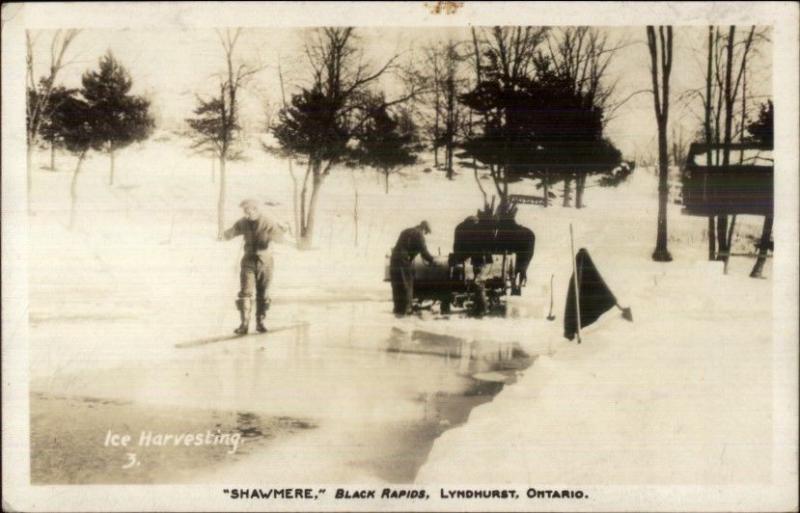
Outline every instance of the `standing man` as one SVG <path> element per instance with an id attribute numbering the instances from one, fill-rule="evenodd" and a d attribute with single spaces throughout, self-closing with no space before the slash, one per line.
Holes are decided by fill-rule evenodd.
<path id="1" fill-rule="evenodd" d="M 392 252 L 390 263 L 390 275 L 394 307 L 394 312 L 397 316 L 410 314 L 412 310 L 414 277 L 412 261 L 419 253 L 430 266 L 434 260 L 427 249 L 424 235 L 432 233 L 428 221 L 422 221 L 419 225 L 402 231 Z"/>
<path id="2" fill-rule="evenodd" d="M 245 215 L 230 228 L 224 232 L 224 239 L 229 240 L 241 234 L 244 238 L 244 255 L 241 260 L 240 283 L 241 287 L 235 304 L 240 313 L 241 325 L 235 330 L 236 334 L 243 335 L 248 333 L 254 292 L 256 304 L 256 330 L 261 333 L 268 331 L 263 322 L 270 304 L 268 290 L 272 277 L 274 263 L 270 243 L 283 241 L 284 232 L 282 228 L 265 217 L 260 211 L 260 202 L 254 199 L 247 199 L 239 203 Z"/>

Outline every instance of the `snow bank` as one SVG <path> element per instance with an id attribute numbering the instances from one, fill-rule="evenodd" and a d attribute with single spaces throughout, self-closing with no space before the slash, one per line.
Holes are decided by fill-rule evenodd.
<path id="1" fill-rule="evenodd" d="M 681 216 L 672 205 L 669 214 L 670 250 L 675 260 L 665 265 L 649 259 L 655 237 L 655 178 L 640 172 L 617 192 L 589 193 L 590 209 L 577 213 L 555 208 L 547 212 L 546 231 L 537 230 L 537 241 L 549 234 L 550 250 L 535 255 L 534 283 L 542 283 L 549 273 L 554 273 L 558 319 L 553 323 L 538 323 L 538 336 L 548 348 L 517 383 L 506 388 L 494 401 L 474 409 L 468 423 L 441 436 L 417 478 L 418 484 L 492 484 L 527 483 L 589 486 L 594 484 L 677 485 L 767 483 L 771 476 L 772 432 L 771 282 L 747 278 L 751 260 L 732 260 L 728 276 L 723 275 L 722 263 L 704 261 L 703 219 Z M 565 292 L 569 275 L 568 222 L 573 222 L 577 247 L 586 247 L 620 303 L 633 308 L 634 323 L 625 322 L 616 309 L 609 312 L 583 332 L 583 345 L 561 338 Z"/>

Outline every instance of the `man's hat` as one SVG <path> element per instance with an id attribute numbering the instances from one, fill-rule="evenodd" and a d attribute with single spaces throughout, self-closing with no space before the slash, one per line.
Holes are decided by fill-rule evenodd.
<path id="1" fill-rule="evenodd" d="M 431 233 L 431 229 L 429 223 L 425 220 L 423 220 L 419 225 L 420 229 L 425 233 L 427 234 Z"/>
<path id="2" fill-rule="evenodd" d="M 240 208 L 244 209 L 250 207 L 259 207 L 261 206 L 261 202 L 257 200 L 252 198 L 247 198 L 249 199 L 245 199 L 239 204 Z"/>

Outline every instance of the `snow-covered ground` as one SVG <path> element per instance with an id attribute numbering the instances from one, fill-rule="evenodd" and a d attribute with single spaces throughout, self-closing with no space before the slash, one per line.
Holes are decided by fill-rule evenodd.
<path id="1" fill-rule="evenodd" d="M 536 232 L 536 251 L 522 297 L 511 299 L 508 319 L 431 321 L 407 320 L 408 325 L 471 338 L 515 341 L 539 357 L 516 384 L 507 387 L 491 402 L 475 408 L 466 424 L 441 435 L 416 479 L 419 484 L 501 484 L 505 483 L 576 484 L 732 484 L 768 482 L 772 467 L 772 264 L 767 263 L 765 280 L 749 279 L 751 259 L 733 258 L 727 276 L 719 263 L 706 262 L 705 219 L 683 216 L 678 205 L 669 206 L 670 264 L 652 262 L 657 210 L 655 177 L 649 169 L 638 169 L 628 182 L 615 189 L 587 188 L 584 208 L 520 206 L 518 221 Z M 120 362 L 158 361 L 175 355 L 177 341 L 230 332 L 239 320 L 233 305 L 237 289 L 241 243 L 216 241 L 216 203 L 218 183 L 212 183 L 210 159 L 190 155 L 187 142 L 170 133 L 123 152 L 117 158 L 117 184 L 108 187 L 108 159 L 94 154 L 79 176 L 77 227 L 68 231 L 69 184 L 74 158 L 60 154 L 57 172 L 37 170 L 34 177 L 30 262 L 31 376 L 37 379 L 84 369 L 112 368 Z M 400 230 L 428 218 L 434 229 L 427 242 L 432 252 L 449 253 L 454 226 L 481 205 L 481 197 L 470 169 L 463 169 L 452 183 L 439 172 L 424 173 L 425 161 L 391 176 L 390 193 L 384 195 L 382 177 L 369 170 L 335 169 L 322 188 L 314 246 L 310 252 L 279 244 L 272 296 L 275 305 L 324 300 L 390 300 L 389 284 L 383 282 L 384 258 Z M 570 272 L 569 223 L 574 227 L 576 249 L 585 246 L 621 303 L 632 308 L 635 322 L 627 323 L 613 310 L 584 332 L 581 346 L 562 338 L 562 315 Z M 274 203 L 266 214 L 284 223 L 292 220 L 292 182 L 286 162 L 252 149 L 245 160 L 228 164 L 227 225 L 239 218 L 238 201 L 252 196 Z M 744 235 L 760 235 L 761 219 L 740 216 L 736 226 L 741 248 L 749 250 Z M 550 277 L 554 276 L 555 322 L 547 321 Z M 358 188 L 359 220 L 357 245 L 353 220 L 354 182 Z M 303 165 L 295 164 L 294 173 L 302 180 Z M 44 165 L 48 156 L 42 151 L 36 162 Z"/>

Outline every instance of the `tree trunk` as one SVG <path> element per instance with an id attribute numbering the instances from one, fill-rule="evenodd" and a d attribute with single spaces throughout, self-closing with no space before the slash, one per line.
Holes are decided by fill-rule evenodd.
<path id="1" fill-rule="evenodd" d="M 438 85 L 438 81 L 436 78 L 434 82 L 435 92 L 435 104 L 434 108 L 435 112 L 434 131 L 434 139 L 433 143 L 434 157 L 434 168 L 438 169 L 439 165 L 438 154 L 439 143 L 439 139 L 440 135 L 439 130 L 440 117 L 439 112 L 440 108 L 439 107 L 440 98 Z"/>
<path id="2" fill-rule="evenodd" d="M 446 146 L 445 161 L 446 171 L 446 175 L 449 180 L 453 179 L 452 153 L 453 148 L 452 147 L 452 142 L 448 139 Z"/>
<path id="3" fill-rule="evenodd" d="M 773 222 L 773 216 L 765 216 L 765 217 L 759 249 L 758 257 L 750 274 L 750 278 L 761 278 L 767 255 L 769 242 L 771 237 Z"/>
<path id="4" fill-rule="evenodd" d="M 308 172 L 313 173 L 311 195 L 306 205 L 306 194 L 307 190 L 305 181 L 301 195 L 301 221 L 302 223 L 301 236 L 298 240 L 298 248 L 303 250 L 311 248 L 315 223 L 316 209 L 320 189 L 323 181 L 323 177 L 321 171 L 321 162 L 315 162 L 308 164 L 311 166 Z"/>
<path id="5" fill-rule="evenodd" d="M 656 39 L 656 32 L 653 26 L 647 26 L 648 43 L 651 59 L 651 76 L 653 88 L 654 107 L 658 133 L 658 168 L 659 172 L 658 199 L 657 237 L 655 250 L 652 255 L 652 260 L 660 262 L 668 262 L 673 259 L 668 250 L 667 225 L 668 177 L 668 144 L 667 135 L 669 108 L 669 82 L 672 64 L 673 35 L 671 27 L 666 27 L 666 39 L 663 26 L 658 28 L 658 39 L 660 43 L 661 62 L 659 67 L 658 50 L 659 46 Z M 661 72 L 659 77 L 659 68 Z"/>
<path id="6" fill-rule="evenodd" d="M 713 140 L 711 128 L 712 118 L 711 112 L 712 108 L 711 100 L 713 75 L 712 76 L 713 62 L 714 27 L 709 25 L 708 40 L 707 61 L 706 84 L 705 111 L 704 127 L 705 137 L 705 141 L 707 145 L 706 160 L 706 164 L 709 168 L 712 164 L 712 152 L 710 146 Z M 708 217 L 708 257 L 709 261 L 713 261 L 716 257 L 715 222 L 713 215 Z M 707 184 L 704 184 L 704 194 L 707 193 Z"/>
<path id="7" fill-rule="evenodd" d="M 73 230 L 75 225 L 76 217 L 77 189 L 78 176 L 85 157 L 85 152 L 79 156 L 72 178 L 70 186 L 70 211 L 69 224 L 68 226 L 69 230 Z"/>
<path id="8" fill-rule="evenodd" d="M 545 171 L 544 175 L 543 184 L 543 204 L 546 209 L 549 205 L 549 172 Z"/>
<path id="9" fill-rule="evenodd" d="M 487 194 L 482 185 L 479 178 L 477 166 L 475 162 L 475 158 L 473 155 L 473 170 L 474 178 L 483 198 L 483 204 L 485 208 L 488 204 Z"/>
<path id="10" fill-rule="evenodd" d="M 49 166 L 50 170 L 55 171 L 55 145 L 54 141 L 50 141 L 50 164 Z"/>
<path id="11" fill-rule="evenodd" d="M 571 184 L 571 178 L 567 177 L 569 178 L 565 178 L 564 182 L 563 201 L 562 206 L 567 208 L 570 204 Z"/>
<path id="12" fill-rule="evenodd" d="M 358 247 L 359 231 L 358 220 L 359 222 L 359 197 L 358 190 L 355 185 L 355 177 L 354 180 L 354 207 L 353 211 L 354 229 L 354 247 Z"/>
<path id="13" fill-rule="evenodd" d="M 225 229 L 225 221 L 224 216 L 225 212 L 226 192 L 226 160 L 224 156 L 221 156 L 219 160 L 220 168 L 220 181 L 218 201 L 218 239 L 222 240 Z"/>
<path id="14" fill-rule="evenodd" d="M 312 164 L 310 158 L 309 160 L 303 182 L 302 188 L 299 197 L 299 214 L 300 226 L 298 234 L 297 243 L 298 249 L 305 249 L 306 229 L 306 209 L 307 187 L 309 175 L 312 173 Z"/>
<path id="15" fill-rule="evenodd" d="M 575 198 L 575 208 L 578 209 L 584 208 L 583 199 L 584 192 L 586 179 L 586 175 L 580 174 L 576 177 Z"/>
<path id="16" fill-rule="evenodd" d="M 388 168 L 385 168 L 384 170 L 385 182 L 385 194 L 388 194 L 389 192 L 389 172 Z"/>
<path id="17" fill-rule="evenodd" d="M 113 185 L 114 184 L 115 162 L 115 151 L 111 150 L 109 153 L 110 159 L 110 166 L 109 185 Z"/>
<path id="18" fill-rule="evenodd" d="M 312 190 L 308 206 L 305 235 L 303 243 L 303 248 L 306 249 L 310 248 L 313 241 L 313 235 L 315 223 L 316 212 L 316 208 L 319 196 L 319 191 L 322 184 L 322 176 L 315 172 L 312 183 Z"/>
<path id="19" fill-rule="evenodd" d="M 717 225 L 716 229 L 718 254 L 717 256 L 717 260 L 724 260 L 724 253 L 728 252 L 727 243 L 727 237 L 726 237 L 728 225 L 728 216 L 725 214 L 721 214 L 717 216 Z"/>
<path id="20" fill-rule="evenodd" d="M 728 249 L 728 254 L 726 258 L 726 262 L 730 258 L 730 254 L 732 251 L 732 244 L 733 240 L 732 239 L 734 232 L 736 221 L 737 215 L 735 214 L 731 217 L 731 222 L 728 229 L 726 241 L 726 245 Z"/>
<path id="21" fill-rule="evenodd" d="M 709 261 L 715 260 L 716 256 L 716 242 L 715 238 L 716 236 L 715 223 L 714 216 L 708 216 L 708 257 Z"/>
<path id="22" fill-rule="evenodd" d="M 449 76 L 447 83 L 447 107 L 446 130 L 446 164 L 447 178 L 451 180 L 453 179 L 453 159 L 454 129 L 455 91 L 454 80 Z"/>
<path id="23" fill-rule="evenodd" d="M 33 146 L 33 141 L 29 140 L 27 145 L 26 158 L 26 174 L 27 182 L 26 187 L 27 201 L 28 211 L 30 212 L 31 195 L 32 187 L 32 174 Z"/>
<path id="24" fill-rule="evenodd" d="M 744 58 L 742 63 L 743 69 L 742 96 L 741 109 L 742 115 L 739 134 L 739 143 L 744 142 L 745 136 L 745 126 L 747 117 L 746 90 L 746 58 Z M 744 163 L 744 147 L 742 147 L 740 151 L 739 160 L 739 164 Z"/>
<path id="25" fill-rule="evenodd" d="M 726 50 L 726 60 L 724 90 L 724 103 L 725 111 L 724 120 L 725 124 L 724 129 L 723 149 L 722 156 L 722 167 L 728 167 L 730 163 L 730 145 L 732 141 L 732 133 L 734 92 L 732 88 L 733 50 L 734 45 L 735 27 L 730 26 Z M 723 254 L 722 258 L 726 263 L 730 249 L 728 246 L 727 233 L 728 220 L 727 215 L 720 215 L 718 219 L 717 232 L 719 251 Z"/>
<path id="26" fill-rule="evenodd" d="M 659 198 L 657 228 L 657 235 L 656 248 L 653 254 L 653 259 L 656 261 L 667 262 L 673 260 L 667 248 L 667 213 L 668 191 L 668 165 L 667 142 L 667 131 L 666 122 L 658 122 L 659 168 L 659 177 L 658 194 Z"/>
<path id="27" fill-rule="evenodd" d="M 294 231 L 296 234 L 300 234 L 301 226 L 298 202 L 298 185 L 297 178 L 293 171 L 293 160 L 291 156 L 289 159 L 289 170 L 292 181 L 293 189 L 293 209 Z"/>

